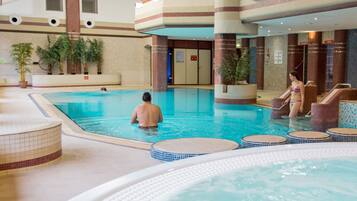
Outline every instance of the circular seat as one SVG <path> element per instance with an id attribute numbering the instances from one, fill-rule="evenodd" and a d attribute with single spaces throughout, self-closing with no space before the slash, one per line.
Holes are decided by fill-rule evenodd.
<path id="1" fill-rule="evenodd" d="M 327 131 L 327 132 L 330 136 L 331 135 L 333 141 L 342 142 L 357 142 L 357 129 L 353 128 L 332 128 Z"/>
<path id="2" fill-rule="evenodd" d="M 150 152 L 152 157 L 159 160 L 164 161 L 173 161 L 195 156 L 213 153 L 232 150 L 239 148 L 239 144 L 233 141 L 223 139 L 207 138 L 181 138 L 179 139 L 166 140 L 158 142 L 152 145 Z"/>
<path id="3" fill-rule="evenodd" d="M 247 136 L 242 139 L 242 146 L 247 148 L 252 147 L 269 146 L 285 144 L 287 143 L 287 139 L 284 137 L 272 135 L 250 135 L 252 136 Z"/>
<path id="4" fill-rule="evenodd" d="M 290 132 L 288 135 L 288 139 L 289 143 L 295 144 L 302 143 L 311 143 L 326 142 L 331 141 L 330 135 L 327 135 L 329 134 L 323 132 L 307 131 L 293 131 L 295 132 Z"/>

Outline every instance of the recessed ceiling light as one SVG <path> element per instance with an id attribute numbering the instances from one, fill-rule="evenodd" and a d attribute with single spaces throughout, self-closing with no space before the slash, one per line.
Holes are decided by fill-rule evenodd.
<path id="1" fill-rule="evenodd" d="M 316 17 L 313 19 L 316 21 L 319 19 Z"/>
<path id="2" fill-rule="evenodd" d="M 272 31 L 270 30 L 266 31 L 269 33 Z"/>
<path id="3" fill-rule="evenodd" d="M 288 28 L 289 31 L 293 30 L 291 29 L 293 28 Z"/>
<path id="4" fill-rule="evenodd" d="M 264 27 L 262 26 L 258 27 L 261 29 Z"/>
<path id="5" fill-rule="evenodd" d="M 280 22 L 281 25 L 285 24 L 283 23 L 285 22 Z"/>

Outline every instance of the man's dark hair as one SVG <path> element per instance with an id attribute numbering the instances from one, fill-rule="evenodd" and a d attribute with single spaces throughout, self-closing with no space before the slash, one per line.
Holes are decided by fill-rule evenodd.
<path id="1" fill-rule="evenodd" d="M 142 97 L 142 100 L 145 102 L 150 102 L 151 100 L 151 94 L 149 92 L 145 92 Z"/>

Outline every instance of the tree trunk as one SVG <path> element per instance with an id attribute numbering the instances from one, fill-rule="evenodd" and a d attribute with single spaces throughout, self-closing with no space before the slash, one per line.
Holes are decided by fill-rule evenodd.
<path id="1" fill-rule="evenodd" d="M 50 75 L 52 75 L 52 65 L 50 63 L 48 66 L 48 70 L 47 74 Z"/>
<path id="2" fill-rule="evenodd" d="M 87 76 L 88 72 L 88 65 L 86 62 L 84 65 L 83 63 L 83 68 L 84 74 L 86 74 Z"/>
<path id="3" fill-rule="evenodd" d="M 61 62 L 59 66 L 59 72 L 60 70 L 59 74 L 61 75 L 64 75 L 63 68 L 63 63 Z"/>
<path id="4" fill-rule="evenodd" d="M 98 62 L 97 65 L 97 74 L 102 74 L 102 62 Z"/>

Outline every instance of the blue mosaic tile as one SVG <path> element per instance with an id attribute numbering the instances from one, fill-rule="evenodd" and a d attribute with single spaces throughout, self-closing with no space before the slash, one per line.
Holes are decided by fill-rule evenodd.
<path id="1" fill-rule="evenodd" d="M 205 155 L 203 154 L 182 153 L 178 153 L 168 152 L 156 149 L 152 146 L 150 152 L 152 158 L 162 161 L 170 162 L 172 161 L 179 160 L 191 157 L 202 155 Z"/>
<path id="2" fill-rule="evenodd" d="M 287 141 L 278 143 L 271 143 L 255 142 L 251 142 L 242 140 L 241 143 L 242 143 L 242 147 L 245 148 L 261 147 L 264 146 L 271 146 L 280 145 L 287 144 Z"/>
<path id="3" fill-rule="evenodd" d="M 288 137 L 288 141 L 290 144 L 294 144 L 311 143 L 315 143 L 326 142 L 330 142 L 332 140 L 331 137 L 329 137 L 321 139 L 315 139 L 301 138 L 289 135 L 286 137 Z"/>
<path id="4" fill-rule="evenodd" d="M 357 136 L 355 135 L 345 135 L 337 133 L 332 133 L 334 132 L 327 131 L 327 133 L 331 136 L 333 141 L 340 142 L 357 142 Z"/>
<path id="5" fill-rule="evenodd" d="M 357 102 L 341 102 L 339 106 L 339 127 L 344 128 L 357 128 Z"/>

